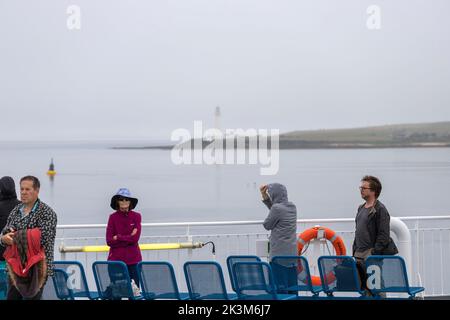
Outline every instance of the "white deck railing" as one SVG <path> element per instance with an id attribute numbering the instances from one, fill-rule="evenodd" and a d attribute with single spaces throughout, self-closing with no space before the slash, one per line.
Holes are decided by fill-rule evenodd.
<path id="1" fill-rule="evenodd" d="M 212 255 L 210 245 L 199 249 L 164 250 L 158 251 L 142 251 L 143 260 L 162 260 L 171 262 L 174 266 L 180 290 L 186 290 L 182 267 L 184 262 L 192 260 L 215 260 L 222 265 L 228 288 L 231 290 L 226 267 L 226 256 L 240 254 L 256 254 L 256 240 L 267 239 L 269 234 L 262 226 L 262 221 L 223 221 L 219 222 L 190 222 L 168 223 L 142 223 L 142 229 L 140 243 L 159 243 L 192 241 L 197 242 L 204 242 L 213 241 L 216 246 L 216 256 Z M 425 286 L 425 296 L 437 296 L 450 295 L 450 277 L 447 270 L 450 263 L 450 216 L 418 216 L 416 217 L 399 217 L 409 228 L 411 235 L 412 259 L 410 268 L 413 272 L 410 276 L 411 284 Z M 93 261 L 107 259 L 107 253 L 62 253 L 58 250 L 60 246 L 104 245 L 106 224 L 93 224 L 91 225 L 58 225 L 57 230 L 57 237 L 55 245 L 55 260 L 76 260 L 83 263 L 87 272 L 88 282 L 91 287 L 95 288 L 91 267 Z M 347 249 L 347 254 L 351 256 L 351 246 L 354 236 L 354 218 L 341 218 L 339 219 L 306 219 L 298 220 L 298 233 L 314 225 L 321 225 L 332 229 L 338 233 L 343 239 Z M 334 254 L 332 246 L 321 246 L 322 254 Z M 313 258 L 311 259 L 312 273 L 318 274 Z"/>

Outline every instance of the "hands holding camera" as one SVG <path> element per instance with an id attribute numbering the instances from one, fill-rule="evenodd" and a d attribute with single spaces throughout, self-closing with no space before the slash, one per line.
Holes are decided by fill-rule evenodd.
<path id="1" fill-rule="evenodd" d="M 260 191 L 263 198 L 263 200 L 265 200 L 269 199 L 268 192 L 267 194 L 268 190 L 268 185 L 261 185 L 260 187 Z"/>

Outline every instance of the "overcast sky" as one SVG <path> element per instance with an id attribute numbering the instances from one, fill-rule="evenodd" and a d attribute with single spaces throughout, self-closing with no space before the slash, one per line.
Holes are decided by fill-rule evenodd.
<path id="1" fill-rule="evenodd" d="M 450 120 L 450 0 L 370 0 L 108 0 L 0 0 L 0 140 L 25 139 L 169 139 L 172 131 L 178 128 L 192 129 L 194 120 L 204 120 L 206 126 L 213 126 L 214 107 L 221 106 L 223 128 L 279 129 L 283 132 L 294 130 L 349 127 L 395 123 Z M 68 30 L 66 7 L 75 4 L 81 8 L 81 30 Z M 366 25 L 369 16 L 365 10 L 374 3 L 381 8 L 381 30 L 369 30 Z"/>

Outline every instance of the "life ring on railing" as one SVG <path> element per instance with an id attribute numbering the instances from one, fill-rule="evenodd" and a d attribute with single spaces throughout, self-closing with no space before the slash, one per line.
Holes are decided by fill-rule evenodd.
<path id="1" fill-rule="evenodd" d="M 346 255 L 346 250 L 344 242 L 342 238 L 336 234 L 336 232 L 328 228 L 320 226 L 315 226 L 304 231 L 298 236 L 297 247 L 298 255 L 301 255 L 304 247 L 307 243 L 314 239 L 326 239 L 332 243 L 337 255 Z M 312 286 L 321 286 L 321 280 L 319 276 L 311 276 Z M 328 285 L 335 280 L 334 274 L 330 273 L 326 278 L 327 278 Z"/>

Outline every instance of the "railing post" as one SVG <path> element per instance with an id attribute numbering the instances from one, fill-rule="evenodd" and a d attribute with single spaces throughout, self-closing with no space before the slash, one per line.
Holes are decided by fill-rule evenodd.
<path id="1" fill-rule="evenodd" d="M 187 225 L 187 232 L 186 237 L 187 235 L 187 240 L 188 242 L 192 242 L 193 237 L 192 236 L 190 233 L 190 225 Z M 193 251 L 194 250 L 190 248 L 189 250 L 188 248 L 188 254 L 187 252 L 188 260 L 188 261 L 192 260 Z"/>
<path id="2" fill-rule="evenodd" d="M 419 286 L 423 286 L 421 277 L 420 275 L 421 267 L 423 259 L 421 259 L 420 250 L 420 242 L 419 223 L 419 219 L 417 219 L 416 218 L 414 227 L 416 232 L 416 264 L 415 266 L 417 271 L 415 275 L 416 283 Z M 420 297 L 424 297 L 425 293 L 425 291 L 420 293 L 419 294 Z"/>
<path id="3" fill-rule="evenodd" d="M 412 271 L 412 262 L 411 257 L 412 252 L 411 237 L 410 232 L 406 224 L 398 218 L 394 217 L 391 217 L 390 222 L 390 226 L 391 230 L 397 237 L 398 241 L 397 245 L 399 253 L 402 256 L 406 263 L 409 281 L 410 282 Z"/>
<path id="4" fill-rule="evenodd" d="M 62 240 L 60 245 L 60 260 L 62 261 L 66 261 L 66 254 L 64 250 L 61 250 L 63 247 L 64 249 L 64 244 L 63 240 Z"/>

